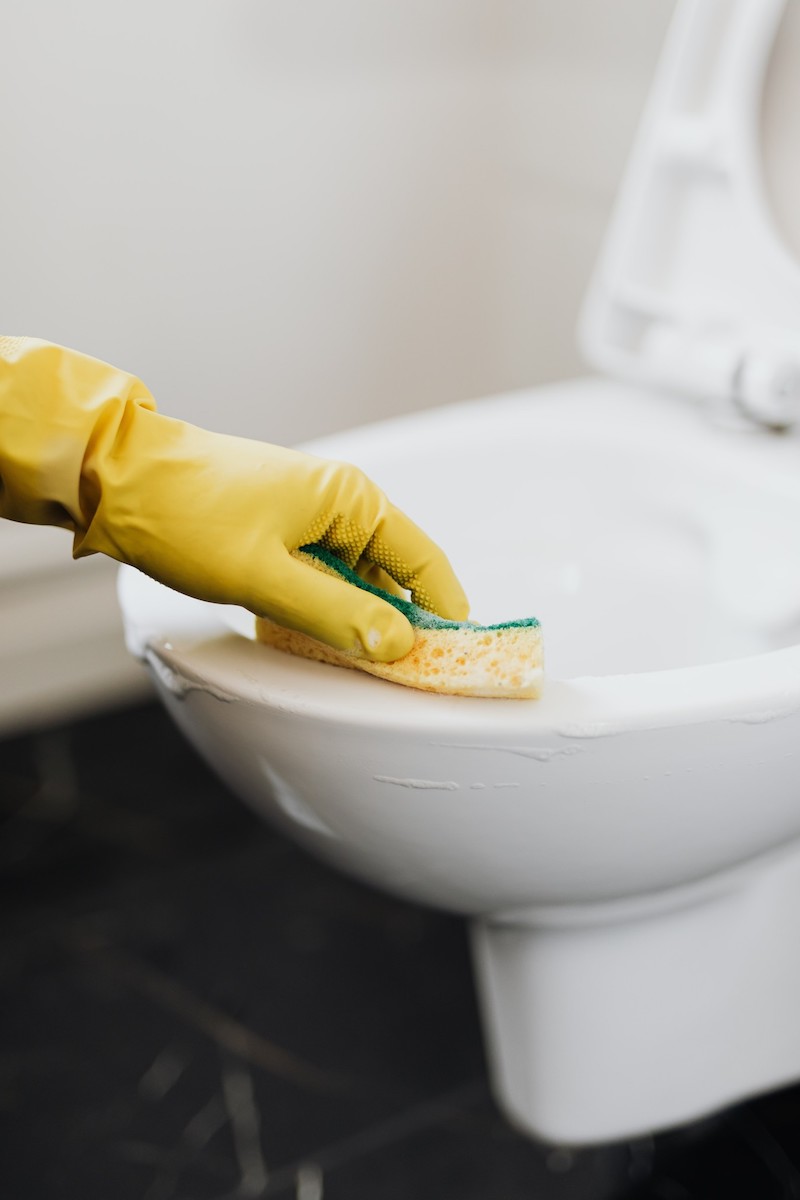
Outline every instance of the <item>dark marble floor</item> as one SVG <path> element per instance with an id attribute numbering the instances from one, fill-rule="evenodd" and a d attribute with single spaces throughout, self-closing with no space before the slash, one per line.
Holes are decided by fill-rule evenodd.
<path id="1" fill-rule="evenodd" d="M 207 771 L 158 708 L 149 705 L 0 743 L 0 884 L 4 896 L 0 932 L 0 1195 L 3 1200 L 212 1200 L 264 1197 L 316 1200 L 710 1200 L 800 1198 L 800 1088 L 766 1097 L 698 1126 L 652 1139 L 576 1152 L 536 1144 L 510 1129 L 489 1095 L 464 929 L 460 921 L 388 898 L 329 871 L 250 815 Z"/>

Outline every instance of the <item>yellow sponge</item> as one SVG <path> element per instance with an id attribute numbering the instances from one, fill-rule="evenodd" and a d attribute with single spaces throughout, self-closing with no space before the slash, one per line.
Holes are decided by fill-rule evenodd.
<path id="1" fill-rule="evenodd" d="M 285 628 L 266 618 L 258 618 L 255 633 L 259 641 L 299 656 L 366 672 L 387 680 L 426 691 L 476 697 L 525 699 L 540 697 L 543 677 L 542 631 L 539 622 L 534 617 L 489 626 L 445 620 L 405 599 L 397 597 L 369 584 L 322 546 L 306 546 L 295 552 L 296 558 L 370 592 L 396 607 L 408 618 L 414 629 L 415 641 L 411 651 L 401 659 L 390 663 L 374 662 L 356 653 L 336 650 L 305 634 Z"/>

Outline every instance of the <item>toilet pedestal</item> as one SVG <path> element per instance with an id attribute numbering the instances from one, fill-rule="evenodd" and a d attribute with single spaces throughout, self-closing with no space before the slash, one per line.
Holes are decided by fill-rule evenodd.
<path id="1" fill-rule="evenodd" d="M 477 920 L 473 927 L 473 949 L 495 1093 L 511 1120 L 525 1131 L 552 1142 L 575 1145 L 613 1140 L 670 1127 L 707 1114 L 732 1102 L 798 1078 L 800 1066 L 800 850 L 793 849 L 757 871 L 728 877 L 704 888 L 646 901 L 562 912 L 549 921 L 544 913 L 507 923 L 498 919 Z"/>

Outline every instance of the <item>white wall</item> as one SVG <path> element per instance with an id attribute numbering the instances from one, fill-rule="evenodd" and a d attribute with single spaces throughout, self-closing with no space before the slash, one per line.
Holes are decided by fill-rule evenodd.
<path id="1" fill-rule="evenodd" d="M 3 15 L 0 329 L 59 340 L 124 366 L 146 379 L 164 411 L 221 429 L 287 443 L 381 416 L 577 373 L 573 323 L 670 12 L 673 0 L 222 0 L 70 0 L 4 0 Z M 58 716 L 69 706 L 127 694 L 135 671 L 122 652 L 109 564 L 70 563 L 67 536 L 0 526 L 0 727 Z M 20 569 L 24 556 L 34 559 L 35 572 Z"/>

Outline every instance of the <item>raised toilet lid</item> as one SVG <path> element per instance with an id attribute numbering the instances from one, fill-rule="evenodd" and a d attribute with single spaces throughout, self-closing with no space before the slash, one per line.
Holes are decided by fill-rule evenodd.
<path id="1" fill-rule="evenodd" d="M 795 203 L 782 208 L 784 222 L 798 200 L 797 110 L 800 105 L 796 64 L 800 49 L 800 6 L 781 0 L 685 0 L 677 6 L 581 317 L 580 338 L 588 359 L 607 374 L 677 390 L 704 399 L 729 401 L 765 424 L 792 424 L 800 418 L 800 267 L 776 222 L 766 180 L 762 144 L 769 152 L 773 181 L 793 192 Z M 765 79 L 772 64 L 772 85 L 763 105 Z"/>

